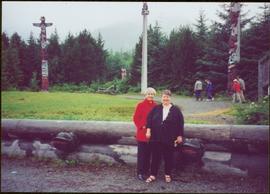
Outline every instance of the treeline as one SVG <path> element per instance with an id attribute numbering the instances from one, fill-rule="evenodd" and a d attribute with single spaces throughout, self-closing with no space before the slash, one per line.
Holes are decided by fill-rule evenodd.
<path id="1" fill-rule="evenodd" d="M 224 4 L 218 14 L 221 22 L 215 22 L 210 26 L 206 26 L 206 17 L 204 12 L 200 12 L 199 16 L 193 30 L 191 26 L 180 26 L 172 31 L 168 37 L 165 36 L 158 24 L 149 27 L 148 32 L 148 74 L 149 84 L 155 87 L 164 86 L 178 92 L 181 91 L 189 91 L 190 95 L 193 90 L 194 83 L 196 78 L 209 79 L 213 82 L 214 86 L 215 92 L 219 92 L 226 91 L 227 87 L 228 57 L 228 42 L 230 34 L 229 5 Z M 256 98 L 257 94 L 258 66 L 258 60 L 265 55 L 265 53 L 270 51 L 270 8 L 269 4 L 265 4 L 261 9 L 263 13 L 255 17 L 248 18 L 246 13 L 241 13 L 241 61 L 237 67 L 238 72 L 242 78 L 246 81 L 247 89 L 247 95 L 251 98 Z M 135 53 L 131 69 L 131 73 L 130 84 L 135 85 L 140 83 L 142 36 L 136 46 Z"/>
<path id="2" fill-rule="evenodd" d="M 204 12 L 200 12 L 197 22 L 194 26 L 180 26 L 171 31 L 168 37 L 157 23 L 148 27 L 148 85 L 158 88 L 168 88 L 179 93 L 183 93 L 187 91 L 191 94 L 193 90 L 193 85 L 196 78 L 209 78 L 214 84 L 215 92 L 226 92 L 227 82 L 228 42 L 230 33 L 229 4 L 224 4 L 221 11 L 217 11 L 221 22 L 214 21 L 210 27 L 206 25 L 206 16 Z M 59 42 L 59 38 L 56 31 L 49 37 L 47 49 L 48 53 L 49 73 L 50 85 L 61 84 L 80 84 L 103 83 L 121 78 L 121 68 L 124 67 L 129 71 L 128 76 L 125 82 L 126 88 L 131 87 L 140 87 L 141 71 L 142 37 L 140 37 L 133 52 L 115 52 L 104 50 L 104 42 L 100 34 L 96 39 L 92 37 L 91 33 L 85 29 L 76 36 L 69 34 L 62 44 Z M 40 85 L 41 75 L 40 46 L 40 42 L 34 38 L 31 34 L 27 42 L 23 41 L 20 36 L 15 32 L 10 38 L 4 33 L 2 33 L 2 68 L 1 83 L 2 91 L 11 88 L 23 89 L 32 88 Z M 241 60 L 237 67 L 239 73 L 246 82 L 249 99 L 257 97 L 258 60 L 270 50 L 270 7 L 268 3 L 261 7 L 261 14 L 255 17 L 247 18 L 246 13 L 241 13 Z"/>
<path id="3" fill-rule="evenodd" d="M 132 56 L 131 52 L 118 52 L 108 51 L 104 49 L 104 42 L 100 34 L 97 39 L 93 38 L 90 32 L 84 30 L 76 36 L 69 34 L 62 44 L 59 41 L 59 37 L 56 31 L 49 36 L 47 47 L 49 70 L 49 77 L 50 85 L 61 84 L 90 84 L 93 82 L 105 82 L 121 77 L 121 67 L 127 68 L 131 65 Z M 41 83 L 41 64 L 40 49 L 41 51 L 40 41 L 35 39 L 31 33 L 28 41 L 26 43 L 16 32 L 9 38 L 6 33 L 2 33 L 2 69 L 1 84 L 2 90 L 12 89 L 13 88 L 22 90 L 35 87 L 39 88 Z"/>

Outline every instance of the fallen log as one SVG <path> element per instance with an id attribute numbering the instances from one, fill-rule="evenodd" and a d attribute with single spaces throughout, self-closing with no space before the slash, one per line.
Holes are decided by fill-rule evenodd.
<path id="1" fill-rule="evenodd" d="M 26 140 L 44 140 L 49 141 L 53 138 L 60 132 L 72 132 L 76 134 L 81 144 L 113 144 L 136 145 L 135 134 L 136 129 L 132 122 L 101 121 L 80 121 L 58 120 L 42 120 L 20 119 L 2 119 L 1 125 L 2 129 L 2 138 L 7 139 L 18 138 Z M 197 138 L 202 140 L 206 144 L 218 144 L 227 147 L 226 149 L 232 149 L 241 147 L 240 151 L 252 149 L 255 150 L 263 150 L 263 152 L 267 152 L 269 139 L 269 126 L 265 125 L 213 125 L 191 124 L 185 124 L 184 135 L 188 138 Z M 216 145 L 211 147 L 217 147 Z"/>
<path id="2" fill-rule="evenodd" d="M 78 137 L 81 143 L 102 143 L 111 144 L 116 142 L 123 137 L 130 137 L 134 136 L 134 132 L 135 130 L 133 125 L 129 123 L 125 122 L 117 122 L 95 121 L 86 121 L 46 120 L 15 119 L 2 119 L 1 125 L 2 129 L 2 137 L 6 138 L 11 137 L 20 137 L 21 139 L 30 140 L 36 139 L 45 140 L 50 140 L 54 137 L 60 132 L 74 132 Z"/>

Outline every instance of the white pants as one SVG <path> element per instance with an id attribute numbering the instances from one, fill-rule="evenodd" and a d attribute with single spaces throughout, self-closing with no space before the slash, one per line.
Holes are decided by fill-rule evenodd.
<path id="1" fill-rule="evenodd" d="M 242 103 L 240 92 L 237 92 L 233 93 L 233 94 L 232 98 L 233 96 L 233 101 L 231 102 L 236 103 L 237 102 Z"/>

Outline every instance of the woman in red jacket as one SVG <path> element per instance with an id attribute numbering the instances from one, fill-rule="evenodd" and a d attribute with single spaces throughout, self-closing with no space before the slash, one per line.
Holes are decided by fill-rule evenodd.
<path id="1" fill-rule="evenodd" d="M 233 82 L 232 86 L 233 94 L 233 103 L 240 102 L 238 103 L 242 103 L 240 93 L 241 95 L 241 87 L 240 82 L 236 79 L 234 79 Z"/>
<path id="2" fill-rule="evenodd" d="M 154 88 L 148 87 L 150 88 L 147 88 L 144 94 L 145 94 L 145 99 L 137 104 L 137 106 L 133 116 L 133 120 L 136 127 L 137 128 L 136 137 L 138 147 L 137 156 L 137 178 L 140 180 L 145 180 L 147 176 L 150 166 L 150 155 L 151 155 L 150 151 L 150 147 L 148 142 L 148 138 L 146 138 L 146 126 L 147 118 L 148 114 L 156 104 L 153 99 L 156 92 Z"/>

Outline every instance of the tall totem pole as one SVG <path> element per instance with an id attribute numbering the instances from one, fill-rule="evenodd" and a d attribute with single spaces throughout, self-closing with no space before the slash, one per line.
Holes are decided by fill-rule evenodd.
<path id="1" fill-rule="evenodd" d="M 41 58 L 42 64 L 41 62 L 42 78 L 42 83 L 41 90 L 44 91 L 48 91 L 49 84 L 48 75 L 48 68 L 47 51 L 47 47 L 46 31 L 46 27 L 52 26 L 54 24 L 52 23 L 45 23 L 45 17 L 43 16 L 40 18 L 41 22 L 39 23 L 33 23 L 34 26 L 42 28 L 41 29 L 40 37 L 41 45 Z"/>
<path id="2" fill-rule="evenodd" d="M 240 27 L 240 3 L 238 2 L 232 2 L 230 6 L 230 14 L 231 28 L 231 32 L 229 42 L 229 51 L 228 70 L 228 81 L 227 88 L 229 92 L 231 91 L 231 87 L 233 79 L 235 79 L 237 72 L 236 66 L 238 62 L 239 64 L 240 58 L 240 32 L 241 34 Z"/>
<path id="3" fill-rule="evenodd" d="M 147 15 L 149 15 L 149 12 L 148 7 L 146 2 L 144 2 L 141 14 L 143 15 L 143 34 L 142 51 L 142 59 L 141 76 L 141 91 L 142 93 L 146 90 L 147 86 Z"/>

